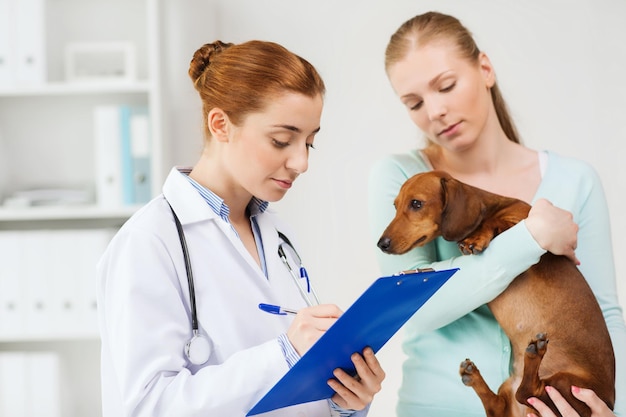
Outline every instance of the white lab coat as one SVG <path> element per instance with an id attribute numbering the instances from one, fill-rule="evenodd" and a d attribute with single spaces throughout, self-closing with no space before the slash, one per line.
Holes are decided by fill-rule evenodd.
<path id="1" fill-rule="evenodd" d="M 278 334 L 285 333 L 293 317 L 272 315 L 258 309 L 259 302 L 298 308 L 306 305 L 277 252 L 278 240 L 277 229 L 291 237 L 269 210 L 257 216 L 267 261 L 268 280 L 230 226 L 217 216 L 181 173 L 174 168 L 165 182 L 162 195 L 151 201 L 128 220 L 111 242 L 98 265 L 97 283 L 99 318 L 102 341 L 102 397 L 104 417 L 139 416 L 207 416 L 234 417 L 243 416 L 287 371 L 288 367 L 277 340 Z M 192 337 L 188 286 L 182 252 L 175 224 L 167 200 L 177 213 L 185 233 L 194 276 L 198 319 L 201 333 L 210 337 L 212 352 L 208 364 L 200 366 L 191 365 L 184 354 L 184 346 Z M 331 416 L 328 402 L 324 400 L 273 411 L 262 416 Z"/>

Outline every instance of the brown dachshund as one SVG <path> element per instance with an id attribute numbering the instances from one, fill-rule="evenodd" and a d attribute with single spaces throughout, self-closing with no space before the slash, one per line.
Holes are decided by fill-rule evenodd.
<path id="1" fill-rule="evenodd" d="M 572 261 L 565 257 L 546 253 L 539 262 L 517 277 L 502 294 L 488 304 L 490 309 L 510 340 L 513 350 L 513 373 L 502 385 L 496 395 L 487 385 L 476 366 L 468 359 L 461 363 L 460 371 L 462 382 L 474 389 L 480 398 L 489 417 L 523 416 L 532 409 L 525 400 L 530 397 L 538 397 L 552 408 L 556 415 L 560 415 L 544 389 L 547 384 L 556 387 L 581 416 L 590 417 L 590 409 L 572 395 L 570 389 L 574 385 L 594 390 L 612 409 L 615 397 L 615 361 L 611 340 L 600 308 L 587 282 Z M 478 254 L 485 249 L 493 238 L 528 216 L 530 206 L 522 201 L 493 194 L 457 181 L 445 172 L 435 171 L 415 175 L 404 183 L 395 201 L 396 214 L 377 244 L 384 253 L 400 254 L 427 243 L 440 236 L 449 241 L 456 241 L 462 254 Z"/>

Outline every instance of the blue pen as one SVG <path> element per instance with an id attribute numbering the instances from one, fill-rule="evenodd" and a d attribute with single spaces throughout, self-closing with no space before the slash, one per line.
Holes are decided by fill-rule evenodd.
<path id="1" fill-rule="evenodd" d="M 270 304 L 266 304 L 260 303 L 258 307 L 263 311 L 267 312 L 268 313 L 279 315 L 286 315 L 288 314 L 293 315 L 297 314 L 298 311 L 294 309 L 282 307 L 280 306 Z"/>

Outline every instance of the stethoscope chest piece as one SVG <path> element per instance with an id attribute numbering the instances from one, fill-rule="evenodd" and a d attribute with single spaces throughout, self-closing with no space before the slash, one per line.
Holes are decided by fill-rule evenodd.
<path id="1" fill-rule="evenodd" d="M 192 364 L 197 365 L 201 365 L 205 364 L 208 360 L 211 354 L 211 348 L 209 340 L 205 337 L 200 334 L 195 330 L 193 337 L 186 343 L 185 348 L 185 354 L 188 359 Z"/>

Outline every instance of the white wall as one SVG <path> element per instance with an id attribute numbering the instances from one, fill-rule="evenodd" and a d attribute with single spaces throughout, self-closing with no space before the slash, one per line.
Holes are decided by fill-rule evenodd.
<path id="1" fill-rule="evenodd" d="M 620 295 L 623 306 L 626 301 L 626 260 L 621 255 L 626 249 L 626 216 L 621 216 L 626 172 L 622 152 L 626 147 L 626 81 L 626 47 L 622 44 L 626 38 L 626 3 L 620 0 L 537 0 L 522 2 L 515 0 L 494 1 L 476 0 L 343 0 L 290 1 L 284 0 L 228 0 L 214 1 L 187 0 L 175 3 L 181 11 L 186 3 L 204 6 L 208 14 L 184 13 L 192 24 L 171 21 L 172 35 L 190 43 L 173 46 L 176 64 L 182 63 L 183 80 L 171 99 L 179 105 L 171 127 L 176 146 L 172 151 L 172 163 L 194 164 L 201 139 L 196 116 L 187 112 L 199 107 L 186 75 L 187 65 L 197 47 L 216 38 L 235 43 L 255 38 L 278 42 L 311 61 L 324 77 L 328 89 L 321 131 L 316 141 L 316 150 L 312 152 L 309 171 L 283 201 L 275 206 L 297 230 L 299 243 L 310 273 L 324 301 L 337 303 L 345 309 L 379 273 L 374 256 L 377 249 L 368 233 L 366 197 L 368 171 L 372 162 L 384 154 L 407 150 L 415 146 L 420 136 L 391 90 L 383 70 L 383 53 L 389 37 L 401 23 L 414 15 L 431 9 L 454 14 L 472 30 L 479 45 L 491 58 L 496 68 L 500 86 L 510 106 L 526 144 L 586 160 L 597 168 L 604 182 L 611 213 Z M 378 355 L 389 375 L 369 414 L 374 417 L 392 415 L 401 375 L 400 339 L 396 336 Z M 180 78 L 170 72 L 172 84 Z"/>

